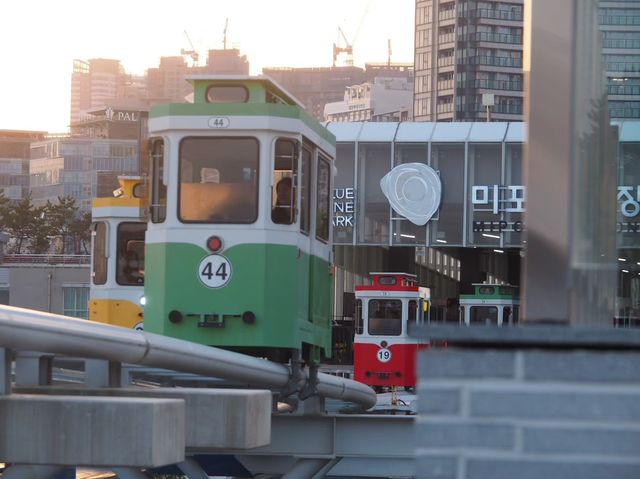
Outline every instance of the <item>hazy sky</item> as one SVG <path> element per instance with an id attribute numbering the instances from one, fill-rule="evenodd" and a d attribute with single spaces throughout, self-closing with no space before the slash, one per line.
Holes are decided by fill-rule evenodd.
<path id="1" fill-rule="evenodd" d="M 229 20 L 227 33 L 228 47 L 239 48 L 249 59 L 252 74 L 259 74 L 264 66 L 332 66 L 332 43 L 340 41 L 337 27 L 341 27 L 354 49 L 354 64 L 362 66 L 367 62 L 383 62 L 387 60 L 387 40 L 391 38 L 393 62 L 413 62 L 414 20 L 415 0 L 196 0 L 113 0 L 99 2 L 92 0 L 20 0 L 3 4 L 0 27 L 0 58 L 4 67 L 0 79 L 0 129 L 27 129 L 61 132 L 66 130 L 69 118 L 70 83 L 73 59 L 110 58 L 119 59 L 128 73 L 143 73 L 147 68 L 158 66 L 160 56 L 179 56 L 181 48 L 190 49 L 185 30 L 205 63 L 207 49 L 222 48 L 225 19 Z"/>

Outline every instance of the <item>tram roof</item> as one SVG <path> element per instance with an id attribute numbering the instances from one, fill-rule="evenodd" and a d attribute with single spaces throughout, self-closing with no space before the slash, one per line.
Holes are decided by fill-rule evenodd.
<path id="1" fill-rule="evenodd" d="M 522 122 L 328 122 L 327 127 L 336 137 L 337 142 L 434 142 L 442 142 L 507 143 L 524 143 L 527 139 L 526 123 Z M 611 125 L 618 127 L 619 137 L 619 142 L 640 142 L 640 120 L 612 120 Z"/>
<path id="2" fill-rule="evenodd" d="M 276 93 L 281 98 L 288 103 L 298 106 L 305 109 L 304 104 L 275 80 L 267 75 L 245 75 L 223 74 L 202 74 L 198 75 L 189 75 L 184 78 L 192 84 L 199 81 L 218 82 L 258 83 L 268 87 Z"/>
<path id="3" fill-rule="evenodd" d="M 369 275 L 372 276 L 376 275 L 377 276 L 383 275 L 384 276 L 399 276 L 411 278 L 417 278 L 417 275 L 411 273 L 401 272 L 370 272 Z"/>
<path id="4" fill-rule="evenodd" d="M 524 124 L 520 122 L 383 122 L 350 122 L 348 123 L 328 123 L 327 128 L 335 135 L 338 142 L 466 142 L 524 142 L 526 134 Z"/>

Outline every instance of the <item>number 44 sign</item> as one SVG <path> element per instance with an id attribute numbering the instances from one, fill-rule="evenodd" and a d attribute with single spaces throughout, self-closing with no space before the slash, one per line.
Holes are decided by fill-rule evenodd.
<path id="1" fill-rule="evenodd" d="M 201 261 L 198 267 L 198 276 L 201 282 L 206 286 L 210 288 L 220 288 L 225 286 L 231 278 L 232 270 L 231 264 L 228 259 L 221 255 L 214 254 L 206 257 Z"/>

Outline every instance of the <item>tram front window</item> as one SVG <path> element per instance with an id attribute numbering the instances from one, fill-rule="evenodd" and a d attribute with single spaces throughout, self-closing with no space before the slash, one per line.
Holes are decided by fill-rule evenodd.
<path id="1" fill-rule="evenodd" d="M 139 286 L 144 283 L 144 266 L 145 252 L 144 245 L 146 226 L 144 223 L 128 222 L 130 223 L 122 223 L 118 226 L 117 237 L 117 263 L 116 280 L 119 285 L 134 285 Z"/>
<path id="2" fill-rule="evenodd" d="M 179 219 L 184 222 L 209 223 L 233 223 L 248 224 L 256 221 L 258 213 L 258 176 L 259 146 L 256 138 L 217 138 L 184 138 L 180 144 L 179 199 Z"/>
<path id="3" fill-rule="evenodd" d="M 472 306 L 470 309 L 470 317 L 469 319 L 471 324 L 483 324 L 487 325 L 494 324 L 498 324 L 498 308 L 495 306 Z"/>
<path id="4" fill-rule="evenodd" d="M 370 300 L 368 306 L 368 334 L 373 335 L 399 336 L 402 332 L 402 302 L 399 300 Z"/>

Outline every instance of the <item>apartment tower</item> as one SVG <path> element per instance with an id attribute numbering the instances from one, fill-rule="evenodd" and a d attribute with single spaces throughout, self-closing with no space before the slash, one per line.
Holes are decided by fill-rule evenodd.
<path id="1" fill-rule="evenodd" d="M 521 121 L 523 104 L 522 38 L 523 24 L 523 0 L 496 1 L 490 0 L 416 0 L 415 29 L 415 78 L 414 117 L 416 121 Z"/>
<path id="2" fill-rule="evenodd" d="M 640 0 L 612 1 L 599 0 L 599 23 L 602 34 L 603 48 L 603 62 L 605 67 L 609 106 L 609 114 L 612 119 L 619 119 L 640 118 Z"/>
<path id="3" fill-rule="evenodd" d="M 124 95 L 128 78 L 119 60 L 105 59 L 92 59 L 88 61 L 74 60 L 71 87 L 71 101 L 70 124 L 74 124 L 85 118 L 89 111 L 104 106 L 107 101 Z"/>

